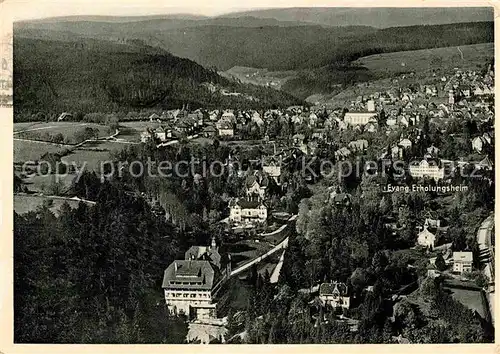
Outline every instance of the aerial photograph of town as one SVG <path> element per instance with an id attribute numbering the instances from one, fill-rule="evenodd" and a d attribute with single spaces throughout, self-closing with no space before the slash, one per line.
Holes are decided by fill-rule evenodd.
<path id="1" fill-rule="evenodd" d="M 394 8 L 304 7 L 222 10 L 218 13 L 156 11 L 152 14 L 120 12 L 116 1 L 117 12 L 106 15 L 81 7 L 79 12 L 42 17 L 18 18 L 13 25 L 12 63 L 2 59 L 2 104 L 13 105 L 13 245 L 14 343 L 107 344 L 351 344 L 494 343 L 494 257 L 495 151 L 494 124 L 494 12 L 492 7 Z"/>

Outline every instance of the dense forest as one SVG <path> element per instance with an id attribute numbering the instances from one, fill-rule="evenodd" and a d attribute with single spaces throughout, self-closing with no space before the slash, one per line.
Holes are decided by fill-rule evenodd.
<path id="1" fill-rule="evenodd" d="M 381 29 L 364 26 L 326 27 L 314 25 L 278 26 L 197 25 L 192 27 L 170 28 L 158 20 L 123 24 L 94 22 L 21 23 L 16 25 L 15 68 L 16 107 L 32 109 L 57 100 L 62 108 L 75 105 L 75 101 L 85 109 L 95 104 L 107 110 L 126 104 L 139 107 L 150 105 L 178 106 L 188 102 L 193 106 L 203 105 L 209 107 L 237 102 L 241 106 L 287 104 L 295 100 L 292 96 L 266 88 L 261 88 L 229 82 L 215 74 L 219 70 L 226 70 L 236 66 L 263 68 L 270 70 L 296 70 L 297 76 L 285 83 L 281 90 L 302 99 L 314 93 L 331 93 L 356 82 L 374 80 L 374 74 L 365 68 L 351 65 L 353 61 L 363 56 L 393 52 L 493 42 L 493 22 L 478 22 L 438 25 L 396 27 Z M 210 81 L 258 99 L 258 101 L 250 101 L 242 97 L 230 97 L 210 93 L 198 84 L 203 81 Z M 54 62 L 43 63 L 47 53 L 57 53 L 60 58 Z M 66 95 L 58 90 L 61 84 L 69 85 L 73 95 Z M 188 58 L 210 69 L 206 69 L 190 61 L 166 54 L 162 49 L 182 58 Z M 129 92 L 128 85 L 143 88 L 140 92 Z M 76 87 L 73 78 L 74 72 L 80 72 Z M 140 83 L 146 79 L 149 87 L 144 89 Z M 103 83 L 103 76 L 114 81 Z M 158 73 L 158 67 L 170 70 Z M 47 70 L 39 70 L 41 62 Z M 102 67 L 101 71 L 95 70 L 95 65 Z M 76 71 L 74 63 L 79 63 Z M 36 58 L 37 63 L 30 62 Z"/>
<path id="2" fill-rule="evenodd" d="M 211 108 L 230 107 L 257 108 L 292 105 L 300 101 L 286 93 L 256 86 L 240 84 L 219 76 L 215 71 L 206 69 L 190 60 L 176 57 L 162 50 L 145 45 L 140 41 L 130 41 L 121 44 L 97 40 L 53 41 L 20 38 L 16 37 L 14 49 L 14 74 L 16 120 L 29 120 L 30 115 L 38 113 L 57 115 L 64 111 L 83 114 L 93 112 L 126 112 L 139 110 L 143 108 L 156 108 L 160 109 L 177 108 L 187 103 L 193 109 L 198 107 Z M 231 92 L 239 92 L 241 96 L 224 96 L 218 92 L 212 93 L 201 83 L 212 83 Z"/>
<path id="3" fill-rule="evenodd" d="M 81 203 L 77 209 L 72 210 L 67 204 L 63 206 L 57 218 L 49 209 L 49 205 L 45 205 L 36 211 L 21 216 L 14 214 L 14 290 L 16 294 L 14 308 L 15 342 L 36 343 L 183 343 L 187 328 L 181 319 L 169 318 L 164 309 L 163 297 L 160 293 L 163 270 L 184 248 L 182 235 L 152 213 L 148 205 L 139 199 L 124 194 L 120 187 L 108 183 L 100 184 L 98 179 L 88 176 L 81 183 L 91 190 L 98 203 L 94 208 Z"/>

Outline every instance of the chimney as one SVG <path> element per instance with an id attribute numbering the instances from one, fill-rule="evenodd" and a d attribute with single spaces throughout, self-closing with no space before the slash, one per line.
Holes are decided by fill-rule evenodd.
<path id="1" fill-rule="evenodd" d="M 174 265 L 175 271 L 176 273 L 178 269 L 178 265 L 177 262 L 174 261 Z"/>
<path id="2" fill-rule="evenodd" d="M 212 236 L 211 243 L 211 249 L 215 249 L 216 247 L 215 236 Z"/>

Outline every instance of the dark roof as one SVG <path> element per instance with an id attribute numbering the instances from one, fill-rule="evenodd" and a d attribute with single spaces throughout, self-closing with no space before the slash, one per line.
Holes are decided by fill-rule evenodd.
<path id="1" fill-rule="evenodd" d="M 179 121 L 176 125 L 177 128 L 187 128 L 191 127 L 191 124 L 188 122 L 184 120 L 183 121 Z"/>
<path id="2" fill-rule="evenodd" d="M 348 296 L 348 288 L 346 284 L 344 283 L 338 282 L 334 282 L 332 283 L 323 283 L 320 285 L 320 289 L 319 291 L 320 295 L 328 295 L 337 294 L 337 292 L 339 296 Z"/>
<path id="3" fill-rule="evenodd" d="M 185 254 L 185 260 L 191 260 L 189 259 L 200 260 L 204 260 L 209 261 L 214 264 L 218 268 L 220 268 L 221 257 L 216 246 L 214 249 L 209 246 L 191 246 Z"/>
<path id="4" fill-rule="evenodd" d="M 209 261 L 203 260 L 176 260 L 171 263 L 165 271 L 163 281 L 162 287 L 165 288 L 192 289 L 201 289 L 208 290 L 212 289 L 216 275 L 216 271 Z"/>
<path id="5" fill-rule="evenodd" d="M 410 164 L 412 166 L 417 166 L 419 165 L 425 160 L 430 166 L 434 166 L 441 167 L 441 162 L 439 159 L 433 158 L 423 158 L 425 159 L 416 160 L 411 161 Z"/>
<path id="6" fill-rule="evenodd" d="M 217 130 L 214 126 L 210 125 L 209 125 L 205 127 L 204 126 L 203 132 L 217 132 Z"/>
<path id="7" fill-rule="evenodd" d="M 246 179 L 245 183 L 246 187 L 251 187 L 257 180 L 255 175 L 249 175 Z"/>
<path id="8" fill-rule="evenodd" d="M 257 200 L 249 200 L 244 198 L 237 200 L 237 203 L 241 208 L 246 209 L 253 209 L 257 208 L 261 206 L 262 202 Z"/>
<path id="9" fill-rule="evenodd" d="M 237 205 L 244 209 L 250 208 L 251 209 L 260 207 L 261 205 L 265 206 L 265 205 L 262 201 L 244 198 L 232 198 L 229 202 L 229 207 L 233 207 Z"/>
<path id="10" fill-rule="evenodd" d="M 349 202 L 351 201 L 351 197 L 350 194 L 344 193 L 339 193 L 335 194 L 333 199 L 335 203 L 340 203 Z"/>

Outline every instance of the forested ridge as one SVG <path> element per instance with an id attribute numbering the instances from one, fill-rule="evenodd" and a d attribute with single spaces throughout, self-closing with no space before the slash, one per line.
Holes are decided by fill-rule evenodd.
<path id="1" fill-rule="evenodd" d="M 148 205 L 143 201 L 125 194 L 121 189 L 108 183 L 100 184 L 98 179 L 89 177 L 79 185 L 93 191 L 97 204 L 93 208 L 82 203 L 74 210 L 64 204 L 58 218 L 46 206 L 22 216 L 14 214 L 14 293 L 14 338 L 15 342 L 34 343 L 141 343 L 183 342 L 186 328 L 181 319 L 169 318 L 165 312 L 163 298 L 160 292 L 163 270 L 176 257 L 183 246 L 182 237 L 168 224 L 153 215 Z"/>
<path id="2" fill-rule="evenodd" d="M 375 75 L 364 68 L 353 66 L 351 62 L 363 56 L 393 52 L 494 42 L 493 22 L 478 22 L 438 25 L 412 26 L 377 29 L 364 26 L 324 27 L 315 25 L 282 27 L 278 26 L 243 27 L 212 25 L 181 28 L 157 28 L 147 21 L 129 25 L 112 23 L 76 22 L 40 24 L 36 23 L 18 24 L 15 31 L 14 61 L 15 73 L 15 112 L 78 111 L 107 111 L 155 106 L 165 108 L 179 107 L 187 103 L 192 107 L 218 108 L 225 106 L 256 108 L 275 106 L 289 106 L 314 93 L 332 92 L 335 85 L 349 86 L 355 82 L 373 80 Z M 217 70 L 226 70 L 234 66 L 244 66 L 277 70 L 297 70 L 297 77 L 285 83 L 281 91 L 233 82 L 218 75 Z M 215 94 L 200 86 L 201 82 L 211 82 L 243 95 L 238 97 Z"/>
<path id="3" fill-rule="evenodd" d="M 209 25 L 178 28 L 162 28 L 161 23 L 146 21 L 142 23 L 123 24 L 84 22 L 69 22 L 42 24 L 33 23 L 17 24 L 16 35 L 30 37 L 39 36 L 48 38 L 72 34 L 76 36 L 89 34 L 93 37 L 107 40 L 140 39 L 150 45 L 164 49 L 177 56 L 188 58 L 206 67 L 215 67 L 222 71 L 227 70 L 234 66 L 265 68 L 269 70 L 296 70 L 316 68 L 332 64 L 341 63 L 345 64 L 362 56 L 380 53 L 481 43 L 493 42 L 493 22 L 475 22 L 438 25 L 424 25 L 378 29 L 366 26 L 327 27 L 316 25 L 279 27 L 277 26 L 257 26 L 253 27 L 237 26 Z M 41 32 L 35 32 L 39 28 Z"/>
<path id="4" fill-rule="evenodd" d="M 41 113 L 48 114 L 59 114 L 64 111 L 79 113 L 102 112 L 126 112 L 148 108 L 167 109 L 189 104 L 190 108 L 251 107 L 258 108 L 293 104 L 300 101 L 286 93 L 254 86 L 241 84 L 219 76 L 215 71 L 206 69 L 190 60 L 176 57 L 160 49 L 148 46 L 140 41 L 130 41 L 119 43 L 89 39 L 79 39 L 72 41 L 54 41 L 20 38 L 16 37 L 14 49 L 15 87 L 15 105 L 16 115 Z M 213 93 L 203 86 L 206 81 L 231 92 L 240 92 L 241 96 L 224 96 L 217 92 Z"/>

